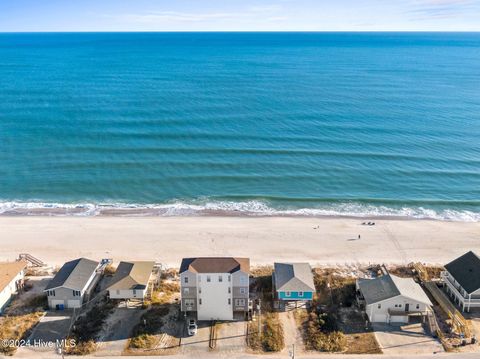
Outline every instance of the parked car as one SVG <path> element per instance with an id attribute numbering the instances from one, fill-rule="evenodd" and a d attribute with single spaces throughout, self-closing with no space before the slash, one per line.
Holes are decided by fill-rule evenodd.
<path id="1" fill-rule="evenodd" d="M 195 335 L 197 332 L 197 325 L 194 319 L 190 319 L 188 322 L 188 335 L 191 336 Z"/>

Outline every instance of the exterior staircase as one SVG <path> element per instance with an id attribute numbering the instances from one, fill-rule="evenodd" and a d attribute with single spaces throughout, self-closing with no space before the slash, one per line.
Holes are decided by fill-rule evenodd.
<path id="1" fill-rule="evenodd" d="M 18 260 L 25 260 L 30 265 L 28 266 L 37 267 L 45 267 L 46 265 L 44 262 L 37 258 L 27 253 L 23 253 L 19 254 Z"/>

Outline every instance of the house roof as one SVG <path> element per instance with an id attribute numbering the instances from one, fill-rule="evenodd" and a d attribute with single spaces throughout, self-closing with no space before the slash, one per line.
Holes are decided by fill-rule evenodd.
<path id="1" fill-rule="evenodd" d="M 448 271 L 462 287 L 469 295 L 474 292 L 480 288 L 480 259 L 474 252 L 470 251 L 444 266 Z"/>
<path id="2" fill-rule="evenodd" d="M 314 287 L 313 277 L 310 265 L 307 263 L 274 263 L 274 275 L 275 287 L 277 291 L 315 291 L 315 285 Z"/>
<path id="3" fill-rule="evenodd" d="M 389 274 L 383 276 L 372 279 L 359 279 L 357 281 L 359 288 L 363 295 L 367 304 L 371 304 L 379 302 L 401 295 L 426 304 L 433 305 L 421 287 L 411 278 L 402 278 Z"/>
<path id="4" fill-rule="evenodd" d="M 108 288 L 109 290 L 124 289 L 122 290 L 137 289 L 143 289 L 147 288 L 149 280 L 153 270 L 155 262 L 151 261 L 144 261 L 124 262 L 122 261 L 118 266 L 114 275 L 113 274 L 112 283 Z"/>
<path id="5" fill-rule="evenodd" d="M 65 263 L 51 281 L 50 281 L 45 290 L 49 290 L 61 287 L 65 287 L 74 290 L 81 291 L 86 285 L 89 279 L 98 267 L 99 262 L 98 262 L 84 258 L 80 258 Z"/>
<path id="6" fill-rule="evenodd" d="M 250 269 L 250 258 L 226 257 L 198 257 L 196 258 L 184 258 L 181 263 L 180 272 L 181 273 L 188 271 L 199 273 L 233 273 L 239 271 L 249 273 Z"/>
<path id="7" fill-rule="evenodd" d="M 23 270 L 27 267 L 27 262 L 22 260 L 23 261 L 7 262 L 0 262 L 0 292 L 4 290 L 11 281 Z"/>

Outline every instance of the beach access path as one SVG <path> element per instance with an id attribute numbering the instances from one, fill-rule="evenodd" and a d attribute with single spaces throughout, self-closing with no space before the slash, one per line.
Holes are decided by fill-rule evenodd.
<path id="1" fill-rule="evenodd" d="M 469 250 L 480 252 L 480 223 L 425 220 L 405 220 L 293 217 L 108 217 L 9 217 L 0 217 L 0 260 L 13 260 L 22 252 L 29 253 L 51 265 L 60 265 L 73 258 L 84 257 L 93 259 L 112 258 L 117 262 L 121 260 L 156 260 L 169 267 L 178 267 L 182 257 L 197 256 L 229 256 L 250 257 L 252 265 L 272 264 L 276 261 L 307 261 L 314 265 L 333 265 L 383 263 L 406 264 L 413 261 L 435 264 L 444 264 Z M 361 225 L 367 221 L 375 221 L 375 226 Z"/>

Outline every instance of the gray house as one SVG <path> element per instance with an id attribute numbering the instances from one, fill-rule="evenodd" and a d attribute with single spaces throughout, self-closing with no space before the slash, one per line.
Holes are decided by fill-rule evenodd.
<path id="1" fill-rule="evenodd" d="M 183 258 L 180 269 L 181 287 L 181 310 L 188 315 L 196 315 L 198 320 L 225 320 L 244 319 L 248 311 L 249 299 L 249 282 L 250 260 L 246 258 L 222 257 L 204 257 L 200 258 Z"/>
<path id="2" fill-rule="evenodd" d="M 411 278 L 401 278 L 391 274 L 387 274 L 380 277 L 369 279 L 358 278 L 356 284 L 358 302 L 364 307 L 370 322 L 391 323 L 408 323 L 412 317 L 419 317 L 423 320 L 431 309 L 432 304 L 420 285 Z"/>
<path id="3" fill-rule="evenodd" d="M 454 303 L 461 307 L 463 311 L 470 311 L 471 308 L 480 308 L 480 257 L 473 252 L 469 251 L 446 265 L 445 266 L 445 270 L 441 276 L 447 292 Z"/>
<path id="4" fill-rule="evenodd" d="M 43 292 L 47 292 L 48 304 L 51 309 L 58 309 L 77 308 L 81 307 L 83 300 L 85 294 L 91 292 L 91 285 L 95 277 L 99 262 L 84 258 L 81 258 L 65 263 L 62 267 L 52 280 L 51 280 Z"/>

